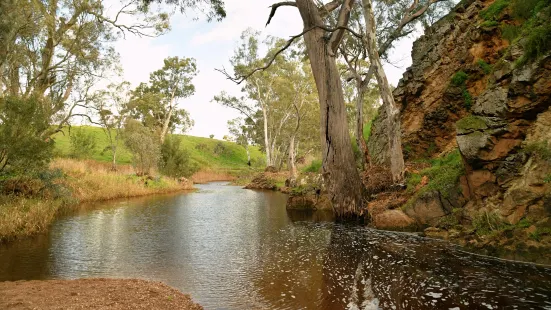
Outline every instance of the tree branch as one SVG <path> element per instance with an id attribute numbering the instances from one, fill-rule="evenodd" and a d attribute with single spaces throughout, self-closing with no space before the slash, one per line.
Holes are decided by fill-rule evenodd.
<path id="1" fill-rule="evenodd" d="M 277 9 L 282 6 L 291 6 L 296 7 L 296 2 L 292 1 L 285 1 L 287 2 L 282 2 L 274 4 L 271 7 L 270 5 L 271 10 L 266 26 L 270 23 L 275 14 Z"/>
<path id="2" fill-rule="evenodd" d="M 337 31 L 333 32 L 328 43 L 330 47 L 330 51 L 332 52 L 332 56 L 334 56 L 338 49 L 338 47 L 342 41 L 344 34 L 345 28 L 349 21 L 350 17 L 350 13 L 355 0 L 345 0 L 341 7 L 338 18 L 337 23 Z"/>
<path id="3" fill-rule="evenodd" d="M 324 26 L 313 26 L 303 31 L 299 34 L 290 37 L 290 38 L 282 48 L 281 48 L 273 55 L 265 66 L 256 68 L 247 74 L 245 75 L 238 75 L 233 77 L 227 72 L 225 68 L 221 69 L 214 69 L 217 71 L 225 75 L 227 79 L 232 81 L 239 85 L 255 73 L 259 71 L 263 71 L 269 68 L 280 54 L 290 47 L 294 41 L 313 29 L 319 28 L 324 30 L 328 32 L 334 32 L 338 30 L 346 30 L 358 38 L 362 39 L 362 36 L 351 29 L 347 27 L 341 26 L 335 28 L 331 28 Z"/>

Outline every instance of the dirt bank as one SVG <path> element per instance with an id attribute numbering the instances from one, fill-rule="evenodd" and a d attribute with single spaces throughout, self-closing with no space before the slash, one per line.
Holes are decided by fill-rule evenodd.
<path id="1" fill-rule="evenodd" d="M 162 283 L 135 279 L 99 279 L 58 280 L 32 281 L 0 282 L 0 309 L 204 309 L 199 305 L 193 302 L 189 295 L 184 294 L 177 290 Z"/>

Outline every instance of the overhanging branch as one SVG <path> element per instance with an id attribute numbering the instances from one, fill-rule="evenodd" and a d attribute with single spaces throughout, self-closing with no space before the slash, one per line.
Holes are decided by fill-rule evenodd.
<path id="1" fill-rule="evenodd" d="M 343 26 L 331 28 L 324 26 L 313 26 L 303 31 L 299 34 L 290 37 L 290 38 L 283 47 L 276 51 L 265 66 L 256 68 L 247 74 L 245 75 L 240 75 L 232 77 L 226 70 L 225 68 L 221 69 L 214 69 L 223 74 L 230 80 L 234 82 L 239 85 L 240 84 L 255 73 L 261 71 L 268 69 L 273 63 L 278 56 L 292 45 L 294 41 L 302 36 L 308 32 L 318 28 L 324 30 L 328 32 L 334 32 L 338 30 L 344 30 L 348 31 L 352 34 L 358 38 L 362 39 L 362 36 L 351 29 Z"/>

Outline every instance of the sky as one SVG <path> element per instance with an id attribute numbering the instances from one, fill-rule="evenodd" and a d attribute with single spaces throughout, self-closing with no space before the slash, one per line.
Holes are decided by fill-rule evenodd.
<path id="1" fill-rule="evenodd" d="M 207 137 L 212 134 L 219 139 L 228 134 L 227 121 L 240 116 L 237 112 L 211 101 L 213 97 L 223 91 L 240 96 L 240 87 L 214 69 L 225 67 L 231 73 L 229 60 L 242 32 L 248 28 L 261 31 L 263 36 L 271 35 L 286 39 L 301 32 L 303 28 L 301 19 L 297 9 L 292 7 L 280 7 L 269 26 L 264 27 L 270 12 L 269 6 L 276 0 L 225 0 L 227 16 L 222 22 L 207 22 L 205 18 L 196 20 L 197 14 L 190 13 L 186 15 L 177 12 L 171 19 L 171 31 L 159 37 L 153 38 L 139 37 L 128 35 L 115 44 L 115 48 L 120 55 L 121 63 L 124 73 L 123 78 L 135 86 L 142 82 L 148 82 L 150 72 L 160 69 L 163 64 L 163 59 L 170 56 L 191 57 L 196 59 L 199 72 L 193 81 L 196 90 L 193 96 L 179 101 L 179 107 L 186 109 L 195 123 L 194 127 L 186 133 L 191 135 Z M 390 55 L 393 65 L 385 65 L 385 70 L 392 85 L 396 85 L 407 67 L 411 64 L 411 50 L 413 39 L 408 38 L 399 42 Z"/>

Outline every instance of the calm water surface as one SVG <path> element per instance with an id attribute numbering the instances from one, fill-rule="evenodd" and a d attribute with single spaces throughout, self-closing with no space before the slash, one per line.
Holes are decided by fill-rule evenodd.
<path id="1" fill-rule="evenodd" d="M 153 197 L 99 205 L 92 210 L 60 219 L 53 225 L 50 234 L 0 247 L 0 281 L 10 280 L 93 277 L 135 277 L 162 281 L 187 293 L 208 309 L 551 309 L 551 269 L 525 264 L 502 261 L 466 253 L 446 243 L 405 234 L 383 232 L 357 227 L 333 224 L 329 215 L 321 213 L 290 213 L 285 210 L 286 195 L 273 192 L 257 192 L 219 183 L 199 185 L 199 192 L 174 196 Z"/>

